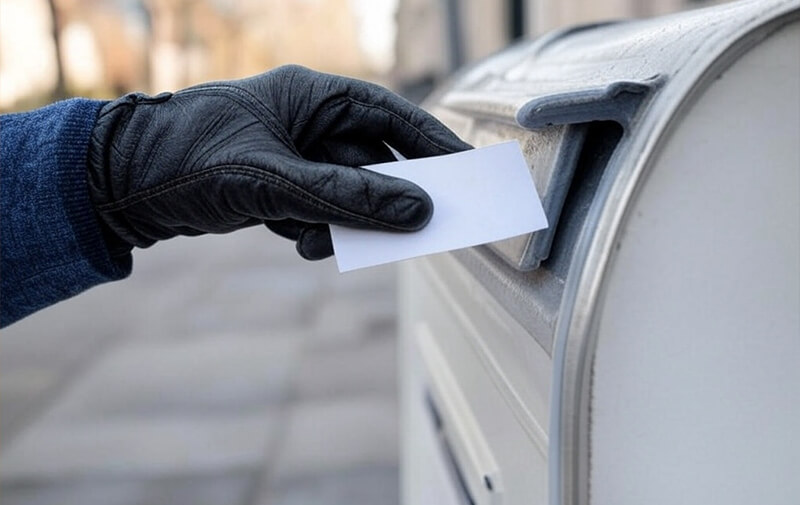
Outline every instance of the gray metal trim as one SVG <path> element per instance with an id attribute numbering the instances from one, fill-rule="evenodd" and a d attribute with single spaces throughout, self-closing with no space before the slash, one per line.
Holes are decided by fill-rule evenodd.
<path id="1" fill-rule="evenodd" d="M 713 80 L 742 54 L 781 27 L 800 19 L 800 0 L 764 2 L 740 2 L 754 6 L 753 12 L 733 31 L 707 45 L 707 51 L 697 51 L 690 63 L 677 72 L 653 101 L 636 129 L 626 134 L 606 170 L 608 175 L 599 189 L 574 254 L 561 305 L 561 313 L 555 332 L 553 359 L 554 372 L 551 398 L 550 445 L 549 457 L 551 470 L 549 490 L 550 505 L 587 505 L 589 501 L 589 404 L 592 363 L 597 343 L 596 338 L 597 325 L 605 291 L 605 277 L 614 259 L 614 247 L 621 239 L 620 233 L 628 216 L 629 204 L 637 195 L 657 155 L 683 112 L 688 109 Z M 629 153 L 640 153 L 632 159 Z"/>
<path id="2" fill-rule="evenodd" d="M 450 254 L 469 271 L 482 286 L 491 293 L 512 317 L 527 331 L 548 354 L 552 356 L 553 338 L 556 321 L 558 304 L 561 298 L 563 287 L 563 282 L 546 269 L 540 269 L 528 272 L 519 272 L 485 246 L 479 246 L 455 251 Z"/>
<path id="3" fill-rule="evenodd" d="M 616 81 L 604 86 L 577 91 L 542 96 L 532 99 L 520 107 L 516 114 L 516 121 L 520 126 L 530 129 L 540 128 L 552 125 L 582 123 L 591 121 L 612 120 L 627 128 L 642 102 L 648 94 L 660 81 L 660 76 L 654 76 L 646 81 Z"/>
<path id="4" fill-rule="evenodd" d="M 562 209 L 573 178 L 586 134 L 586 125 L 581 124 L 575 125 L 569 124 L 559 128 L 547 128 L 539 130 L 536 136 L 531 136 L 521 142 L 526 159 L 531 166 L 531 173 L 542 200 L 542 204 L 549 226 L 544 229 L 525 235 L 488 244 L 488 247 L 517 269 L 521 271 L 530 271 L 539 268 L 540 264 L 549 257 Z"/>

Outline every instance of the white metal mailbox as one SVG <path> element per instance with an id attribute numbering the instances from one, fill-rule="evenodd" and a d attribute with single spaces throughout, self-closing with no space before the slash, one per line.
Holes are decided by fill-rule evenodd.
<path id="1" fill-rule="evenodd" d="M 403 502 L 407 504 L 603 504 L 800 504 L 800 1 L 737 2 L 656 19 L 577 27 L 514 46 L 461 73 L 428 100 L 427 107 L 470 143 L 480 146 L 514 138 L 522 145 L 551 224 L 548 230 L 494 244 L 408 262 L 401 268 Z"/>

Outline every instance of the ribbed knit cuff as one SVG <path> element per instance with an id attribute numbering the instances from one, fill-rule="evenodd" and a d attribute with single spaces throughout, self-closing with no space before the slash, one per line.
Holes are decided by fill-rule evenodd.
<path id="1" fill-rule="evenodd" d="M 117 280 L 128 276 L 132 268 L 132 257 L 130 253 L 112 257 L 102 231 L 102 224 L 94 209 L 89 196 L 87 178 L 88 142 L 99 110 L 107 101 L 80 99 L 69 100 L 71 112 L 64 123 L 60 138 L 63 139 L 56 152 L 60 192 L 65 210 L 83 256 L 105 280 Z"/>
<path id="2" fill-rule="evenodd" d="M 87 169 L 88 142 L 99 110 L 105 102 L 74 98 L 26 113 L 3 115 L 0 131 L 0 208 L 2 215 L 0 224 L 0 326 L 5 326 L 47 306 L 75 295 L 98 284 L 126 277 L 131 272 L 132 260 L 130 254 L 112 258 L 102 233 L 100 221 L 94 210 L 88 190 Z"/>

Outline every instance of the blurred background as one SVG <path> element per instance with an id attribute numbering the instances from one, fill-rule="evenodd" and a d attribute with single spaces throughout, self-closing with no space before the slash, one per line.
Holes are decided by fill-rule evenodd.
<path id="1" fill-rule="evenodd" d="M 248 504 L 398 504 L 398 427 L 395 336 L 395 269 L 386 266 L 339 276 L 332 259 L 312 264 L 299 259 L 290 243 L 255 227 L 232 235 L 172 240 L 135 253 L 131 279 L 98 287 L 34 315 L 0 332 L 0 498 L 3 504 Z M 0 111 L 27 110 L 69 96 L 112 98 L 132 90 L 156 93 L 210 80 L 243 77 L 289 62 L 378 82 L 417 102 L 455 70 L 521 39 L 534 37 L 557 27 L 616 18 L 651 16 L 709 3 L 679 0 L 182 0 L 0 0 Z"/>
<path id="2" fill-rule="evenodd" d="M 558 27 L 617 18 L 651 16 L 715 2 L 689 0 L 413 0 L 0 0 L 0 108 L 4 111 L 26 109 L 68 96 L 113 97 L 134 90 L 154 93 L 182 88 L 199 82 L 248 76 L 287 63 L 299 63 L 321 71 L 338 73 L 382 82 L 417 99 L 453 70 L 503 48 L 516 38 L 536 36 Z"/>

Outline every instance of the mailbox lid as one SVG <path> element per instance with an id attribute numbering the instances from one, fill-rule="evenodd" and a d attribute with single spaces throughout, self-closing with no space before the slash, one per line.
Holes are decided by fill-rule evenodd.
<path id="1" fill-rule="evenodd" d="M 661 129 L 720 52 L 749 34 L 758 23 L 791 8 L 792 1 L 744 1 L 654 19 L 610 23 L 567 29 L 534 41 L 522 42 L 460 73 L 428 99 L 426 106 L 464 139 L 477 147 L 513 138 L 530 147 L 524 151 L 550 223 L 550 228 L 525 236 L 453 253 L 548 351 L 552 346 L 555 326 L 570 272 L 581 268 L 582 260 L 574 257 L 582 234 L 594 234 L 600 214 L 624 213 L 625 199 L 606 197 L 611 186 L 635 186 L 636 167 L 658 141 L 657 124 Z"/>

